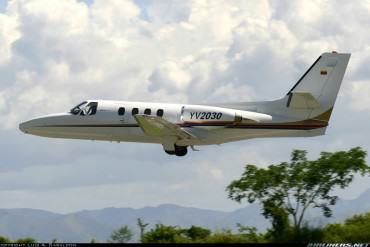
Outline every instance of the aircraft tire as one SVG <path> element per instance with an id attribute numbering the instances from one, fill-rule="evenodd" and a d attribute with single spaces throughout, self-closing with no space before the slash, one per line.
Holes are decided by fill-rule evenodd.
<path id="1" fill-rule="evenodd" d="M 169 150 L 165 150 L 166 153 L 170 155 L 174 155 L 177 153 L 175 151 Z"/>
<path id="2" fill-rule="evenodd" d="M 176 146 L 175 144 L 175 152 L 176 156 L 185 156 L 187 153 L 187 147 L 185 146 Z"/>

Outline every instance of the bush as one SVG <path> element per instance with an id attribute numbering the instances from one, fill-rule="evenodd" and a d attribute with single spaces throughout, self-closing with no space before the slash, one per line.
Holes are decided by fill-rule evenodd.
<path id="1" fill-rule="evenodd" d="M 21 238 L 16 240 L 15 242 L 14 240 L 14 243 L 23 244 L 36 243 L 36 240 L 31 237 L 24 237 L 26 238 Z"/>
<path id="2" fill-rule="evenodd" d="M 0 244 L 12 243 L 12 242 L 9 238 L 2 236 L 0 236 Z"/>
<path id="3" fill-rule="evenodd" d="M 337 224 L 331 224 L 327 225 L 324 229 L 324 241 L 327 242 L 370 242 L 370 212 L 365 214 L 355 215 L 345 221 L 345 223 L 341 224 L 335 223 Z"/>

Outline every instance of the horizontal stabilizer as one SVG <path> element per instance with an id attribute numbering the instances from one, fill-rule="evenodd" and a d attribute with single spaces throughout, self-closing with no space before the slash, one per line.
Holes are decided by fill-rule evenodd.
<path id="1" fill-rule="evenodd" d="M 305 92 L 291 92 L 289 95 L 288 104 L 287 102 L 287 107 L 297 109 L 316 109 L 320 107 L 320 104 L 311 93 Z"/>

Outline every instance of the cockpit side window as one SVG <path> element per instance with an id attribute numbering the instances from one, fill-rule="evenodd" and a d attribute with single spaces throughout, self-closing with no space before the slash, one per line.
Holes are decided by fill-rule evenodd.
<path id="1" fill-rule="evenodd" d="M 97 111 L 97 109 L 98 103 L 96 102 L 90 102 L 86 107 L 86 115 L 95 115 Z"/>

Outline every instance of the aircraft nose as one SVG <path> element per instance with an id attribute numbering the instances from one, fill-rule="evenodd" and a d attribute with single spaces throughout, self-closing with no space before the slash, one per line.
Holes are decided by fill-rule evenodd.
<path id="1" fill-rule="evenodd" d="M 52 114 L 39 117 L 23 122 L 19 124 L 19 128 L 23 133 L 37 135 L 46 136 L 44 135 L 50 131 L 50 129 L 46 127 L 49 125 L 57 124 L 70 116 L 70 114 L 63 113 L 60 113 L 56 114 Z"/>
<path id="2" fill-rule="evenodd" d="M 19 124 L 19 128 L 22 132 L 26 133 L 30 132 L 29 131 L 32 127 L 33 126 L 32 121 L 25 121 L 27 122 L 23 122 Z"/>

